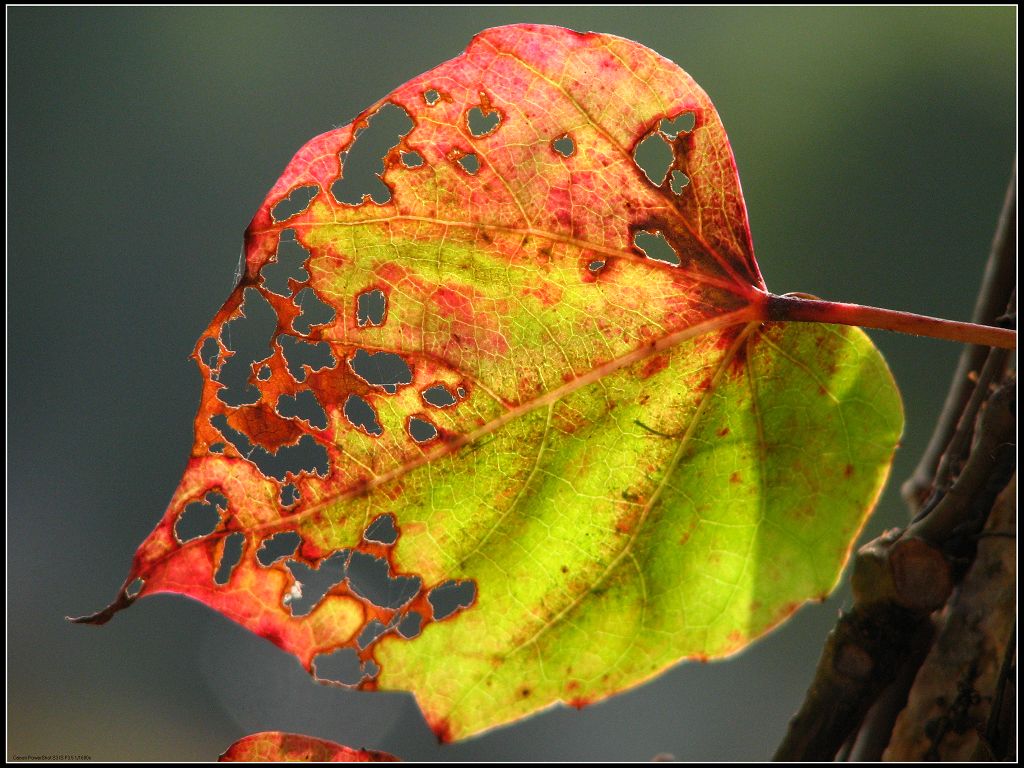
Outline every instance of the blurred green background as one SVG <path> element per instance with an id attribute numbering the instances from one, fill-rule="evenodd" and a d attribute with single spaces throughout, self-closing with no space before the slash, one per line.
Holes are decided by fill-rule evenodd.
<path id="1" fill-rule="evenodd" d="M 398 84 L 458 54 L 474 33 L 493 25 L 530 21 L 617 34 L 643 43 L 680 64 L 708 91 L 720 111 L 737 157 L 761 268 L 770 287 L 967 320 L 1013 159 L 1015 143 L 1015 9 L 406 8 L 82 10 L 8 7 L 8 756 L 78 754 L 109 760 L 211 760 L 242 734 L 265 729 L 295 730 L 421 760 L 644 760 L 664 751 L 687 760 L 765 759 L 800 701 L 827 631 L 847 598 L 843 589 L 824 605 L 807 605 L 793 620 L 736 658 L 712 664 L 683 663 L 655 681 L 580 712 L 559 708 L 465 743 L 439 747 L 406 694 L 359 694 L 314 685 L 291 657 L 190 600 L 164 597 L 143 601 L 99 630 L 63 621 L 106 605 L 121 582 L 135 548 L 162 514 L 188 453 L 200 379 L 188 357 L 194 342 L 232 287 L 243 229 L 294 150 L 313 135 L 342 124 Z M 906 401 L 908 426 L 890 486 L 865 536 L 906 519 L 896 487 L 915 465 L 941 404 L 959 349 L 954 344 L 871 333 L 887 356 Z"/>

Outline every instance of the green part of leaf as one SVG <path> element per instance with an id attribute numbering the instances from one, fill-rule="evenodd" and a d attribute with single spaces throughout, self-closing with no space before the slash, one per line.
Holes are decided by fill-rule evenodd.
<path id="1" fill-rule="evenodd" d="M 399 563 L 411 571 L 439 570 L 477 581 L 478 605 L 454 621 L 431 624 L 414 643 L 386 639 L 378 648 L 382 687 L 413 689 L 426 713 L 439 713 L 454 737 L 475 733 L 561 700 L 581 706 L 649 678 L 683 658 L 707 659 L 732 654 L 785 619 L 807 599 L 823 599 L 835 585 L 868 510 L 882 488 L 902 426 L 901 400 L 884 361 L 863 332 L 851 328 L 770 325 L 722 349 L 691 341 L 658 360 L 627 369 L 509 426 L 478 451 L 447 460 L 420 489 L 405 488 Z"/>

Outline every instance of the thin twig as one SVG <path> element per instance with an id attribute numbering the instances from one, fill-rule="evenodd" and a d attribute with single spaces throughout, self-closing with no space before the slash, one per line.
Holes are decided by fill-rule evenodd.
<path id="1" fill-rule="evenodd" d="M 969 373 L 979 370 L 987 357 L 988 348 L 972 345 L 963 349 L 944 405 L 929 443 L 917 466 L 901 489 L 904 498 L 913 512 L 917 512 L 931 493 L 935 472 L 941 458 L 944 454 L 965 406 L 974 388 Z M 1016 251 L 1016 167 L 1010 179 L 972 318 L 973 322 L 987 325 L 995 324 L 1009 302 L 1015 285 Z"/>
<path id="2" fill-rule="evenodd" d="M 936 493 L 943 493 L 955 475 L 959 464 L 968 453 L 975 421 L 982 404 L 988 396 L 990 387 L 1001 379 L 1006 369 L 1010 354 L 1008 350 L 993 349 L 984 361 L 972 393 L 967 402 L 952 434 L 946 450 L 940 460 L 934 476 L 934 484 Z"/>
<path id="3" fill-rule="evenodd" d="M 934 628 L 930 622 L 924 622 L 921 627 L 921 632 L 914 644 L 914 650 L 912 655 L 899 671 L 895 680 L 887 686 L 867 714 L 860 730 L 847 741 L 853 745 L 848 759 L 855 762 L 876 762 L 882 760 L 882 755 L 889 741 L 898 716 L 906 704 L 918 670 L 925 658 L 934 635 Z"/>
<path id="4" fill-rule="evenodd" d="M 954 484 L 929 513 L 918 517 L 907 529 L 908 534 L 914 535 L 934 545 L 949 548 L 953 541 L 965 543 L 972 548 L 984 522 L 984 517 L 979 521 L 979 514 L 987 517 L 992 501 L 1009 480 L 1015 465 L 1015 393 L 1008 388 L 1016 383 L 1013 376 L 990 396 L 979 419 L 977 435 L 968 460 Z M 987 501 L 976 498 L 981 491 L 986 490 L 986 484 L 996 471 L 1001 475 L 994 481 L 1001 483 Z"/>
<path id="5" fill-rule="evenodd" d="M 999 680 L 993 700 L 989 719 L 984 738 L 998 760 L 1013 759 L 1008 755 L 1012 728 L 1016 721 L 1014 707 L 1015 696 L 1007 696 L 1008 688 L 1014 685 L 1015 676 L 1013 671 L 1016 653 L 1016 623 L 1015 623 L 1005 650 L 999 674 Z"/>

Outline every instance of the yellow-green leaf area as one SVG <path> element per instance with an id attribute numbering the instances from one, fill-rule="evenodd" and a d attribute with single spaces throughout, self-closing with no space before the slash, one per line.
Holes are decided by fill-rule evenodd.
<path id="1" fill-rule="evenodd" d="M 686 343 L 675 350 L 663 369 L 643 379 L 645 363 L 609 377 L 519 424 L 507 443 L 496 435 L 494 442 L 444 468 L 454 480 L 445 502 L 462 498 L 465 511 L 493 507 L 491 514 L 464 525 L 423 509 L 423 535 L 404 538 L 398 556 L 410 570 L 419 570 L 430 541 L 440 541 L 448 574 L 477 580 L 479 604 L 453 621 L 430 625 L 415 642 L 384 641 L 379 650 L 382 686 L 415 689 L 426 711 L 445 713 L 445 726 L 456 739 L 555 702 L 587 703 L 648 678 L 684 657 L 706 659 L 732 654 L 789 616 L 803 601 L 824 597 L 833 588 L 867 512 L 863 502 L 880 493 L 903 422 L 897 389 L 879 353 L 860 329 L 774 324 L 745 330 L 728 344 Z M 435 499 L 443 474 L 436 474 L 424 495 Z M 573 427 L 579 413 L 587 413 L 587 427 Z M 491 478 L 468 486 L 454 478 Z"/>

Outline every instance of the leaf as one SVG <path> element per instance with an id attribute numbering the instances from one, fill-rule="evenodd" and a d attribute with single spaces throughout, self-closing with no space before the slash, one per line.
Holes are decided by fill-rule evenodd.
<path id="1" fill-rule="evenodd" d="M 899 396 L 884 361 L 861 330 L 767 321 L 765 288 L 754 257 L 734 160 L 723 127 L 707 95 L 674 64 L 628 39 L 522 24 L 481 32 L 463 55 L 405 84 L 348 125 L 315 138 L 299 151 L 268 195 L 246 233 L 240 282 L 195 347 L 204 386 L 190 462 L 160 524 L 140 547 L 116 603 L 85 621 L 102 622 L 140 596 L 173 591 L 196 598 L 288 651 L 318 677 L 371 689 L 411 689 L 439 738 L 462 738 L 562 701 L 581 706 L 637 684 L 684 658 L 708 659 L 736 653 L 810 599 L 822 599 L 833 588 L 861 526 L 880 492 L 903 424 Z M 375 126 L 390 113 L 402 122 L 376 176 L 352 190 L 362 146 L 381 142 Z M 249 358 L 232 359 L 232 328 L 265 315 L 268 343 Z M 664 168 L 643 169 L 636 162 L 652 141 L 670 147 Z M 300 245 L 302 268 L 284 280 L 280 272 Z M 225 385 L 240 359 L 245 380 Z"/>
<path id="2" fill-rule="evenodd" d="M 219 758 L 219 762 L 387 762 L 398 761 L 395 757 L 385 752 L 351 748 L 327 740 L 296 734 L 271 731 L 251 734 L 233 743 Z"/>

